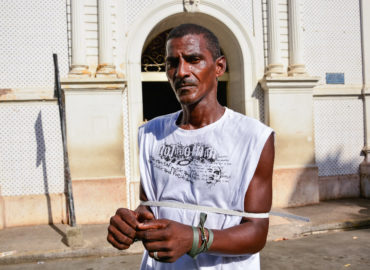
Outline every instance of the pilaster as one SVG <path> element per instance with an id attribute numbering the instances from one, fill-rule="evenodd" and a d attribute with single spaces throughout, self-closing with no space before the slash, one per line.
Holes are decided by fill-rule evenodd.
<path id="1" fill-rule="evenodd" d="M 76 220 L 83 223 L 100 222 L 107 220 L 118 207 L 127 207 L 129 203 L 128 192 L 127 166 L 125 160 L 130 151 L 125 146 L 129 132 L 127 118 L 126 88 L 127 84 L 126 80 L 114 78 L 98 78 L 80 79 L 70 78 L 61 80 L 64 95 L 66 115 L 67 140 L 76 212 Z M 97 209 L 92 213 L 90 209 Z"/>
<path id="2" fill-rule="evenodd" d="M 96 77 L 116 77 L 115 67 L 113 64 L 113 52 L 112 35 L 111 12 L 111 4 L 109 0 L 98 0 L 98 14 L 99 36 L 99 63 L 96 74 Z"/>
<path id="3" fill-rule="evenodd" d="M 303 58 L 303 49 L 301 37 L 302 28 L 301 25 L 300 4 L 300 0 L 289 0 L 288 4 L 289 8 L 289 59 L 288 76 L 306 76 L 306 72 L 304 63 Z"/>
<path id="4" fill-rule="evenodd" d="M 88 70 L 88 66 L 86 63 L 86 53 L 85 40 L 84 17 L 84 0 L 71 0 L 71 21 L 72 43 L 72 58 L 71 69 L 69 73 L 69 77 L 89 77 L 90 73 Z"/>
<path id="5" fill-rule="evenodd" d="M 273 205 L 281 207 L 296 206 L 320 202 L 319 200 L 318 170 L 315 161 L 314 141 L 313 118 L 313 89 L 319 80 L 319 77 L 267 77 L 260 82 L 265 92 L 265 111 L 266 123 L 275 130 L 275 163 L 273 185 L 275 195 Z"/>
<path id="6" fill-rule="evenodd" d="M 266 76 L 269 77 L 282 76 L 284 73 L 283 66 L 281 58 L 280 39 L 280 32 L 278 12 L 278 1 L 274 0 L 267 0 L 268 8 L 268 64 L 266 72 Z"/>
<path id="7" fill-rule="evenodd" d="M 366 0 L 360 0 L 361 20 L 361 25 L 362 59 L 362 72 L 363 80 L 362 93 L 364 105 L 365 139 L 365 145 L 363 151 L 365 154 L 365 159 L 360 166 L 360 176 L 361 178 L 360 183 L 361 191 L 361 195 L 366 198 L 370 198 L 370 1 Z"/>

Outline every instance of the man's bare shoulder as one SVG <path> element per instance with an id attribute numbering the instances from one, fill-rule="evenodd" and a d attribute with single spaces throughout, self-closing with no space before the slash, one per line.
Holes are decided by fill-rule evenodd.
<path id="1" fill-rule="evenodd" d="M 156 117 L 145 123 L 139 127 L 139 133 L 145 134 L 152 133 L 157 135 L 158 133 L 167 132 L 169 131 L 169 129 L 173 130 L 176 126 L 175 127 L 175 122 L 179 113 L 180 112 L 174 112 L 176 113 L 172 113 Z"/>
<path id="2" fill-rule="evenodd" d="M 229 110 L 229 114 L 228 112 L 229 118 L 228 125 L 230 125 L 229 129 L 233 131 L 233 133 L 237 134 L 242 135 L 248 134 L 248 136 L 260 136 L 261 131 L 262 132 L 272 132 L 272 129 L 265 124 L 259 120 L 234 111 L 230 109 Z"/>

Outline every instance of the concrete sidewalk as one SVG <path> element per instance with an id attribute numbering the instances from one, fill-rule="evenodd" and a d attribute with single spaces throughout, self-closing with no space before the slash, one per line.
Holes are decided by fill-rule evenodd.
<path id="1" fill-rule="evenodd" d="M 125 251 L 119 251 L 110 246 L 106 241 L 107 229 L 108 224 L 90 225 L 81 225 L 84 241 L 84 246 L 79 248 L 69 248 L 65 243 L 65 232 L 68 225 L 59 224 L 55 225 L 44 225 L 25 227 L 7 228 L 0 231 L 0 265 L 36 261 L 42 261 L 50 259 L 68 258 L 88 256 L 113 256 L 127 254 L 135 254 L 140 253 L 144 250 L 141 242 L 137 242 L 129 249 Z M 278 212 L 292 214 L 310 218 L 310 222 L 306 222 L 298 220 L 274 216 L 270 217 L 270 226 L 268 240 L 269 241 L 297 238 L 309 234 L 331 230 L 336 230 L 351 229 L 365 227 L 370 227 L 370 200 L 362 199 L 347 199 L 322 202 L 320 204 L 295 208 L 277 209 L 276 207 L 273 211 Z"/>

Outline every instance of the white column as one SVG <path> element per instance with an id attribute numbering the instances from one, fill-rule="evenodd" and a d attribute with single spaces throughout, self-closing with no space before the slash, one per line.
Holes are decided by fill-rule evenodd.
<path id="1" fill-rule="evenodd" d="M 113 64 L 113 51 L 112 36 L 111 13 L 111 1 L 107 0 L 98 0 L 98 13 L 99 35 L 99 65 L 97 70 L 96 77 L 116 77 L 115 67 Z"/>
<path id="2" fill-rule="evenodd" d="M 72 43 L 72 58 L 71 69 L 69 73 L 69 77 L 81 77 L 81 76 L 85 77 L 90 75 L 88 68 L 86 64 L 86 53 L 85 40 L 84 17 L 84 0 L 71 0 L 71 21 Z"/>
<path id="3" fill-rule="evenodd" d="M 300 4 L 299 0 L 289 0 L 288 4 L 289 8 L 289 55 L 289 59 L 288 76 L 302 76 L 306 75 L 305 67 L 303 59 L 303 49 L 301 37 L 301 30 L 302 32 L 301 23 L 300 8 Z"/>
<path id="4" fill-rule="evenodd" d="M 280 76 L 284 74 L 283 65 L 281 60 L 280 43 L 280 30 L 278 12 L 278 0 L 268 0 L 268 41 L 268 65 L 266 75 L 267 77 Z"/>
<path id="5" fill-rule="evenodd" d="M 365 131 L 365 145 L 363 150 L 365 154 L 365 158 L 364 162 L 360 166 L 361 183 L 360 185 L 361 191 L 361 195 L 366 198 L 370 198 L 370 1 L 366 0 L 360 0 L 361 16 L 361 34 L 362 38 L 361 42 L 362 48 L 362 72 L 363 80 L 362 93 L 364 101 L 364 116 L 365 123 L 364 127 Z"/>

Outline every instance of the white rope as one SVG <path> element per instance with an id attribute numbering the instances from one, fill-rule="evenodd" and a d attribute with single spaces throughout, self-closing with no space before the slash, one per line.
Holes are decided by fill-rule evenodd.
<path id="1" fill-rule="evenodd" d="M 182 209 L 193 210 L 205 212 L 222 214 L 229 215 L 244 217 L 255 218 L 267 218 L 269 217 L 269 213 L 250 213 L 224 209 L 206 206 L 203 206 L 192 204 L 174 202 L 164 201 L 141 201 L 141 203 L 140 204 L 145 206 L 160 207 L 178 208 Z"/>

